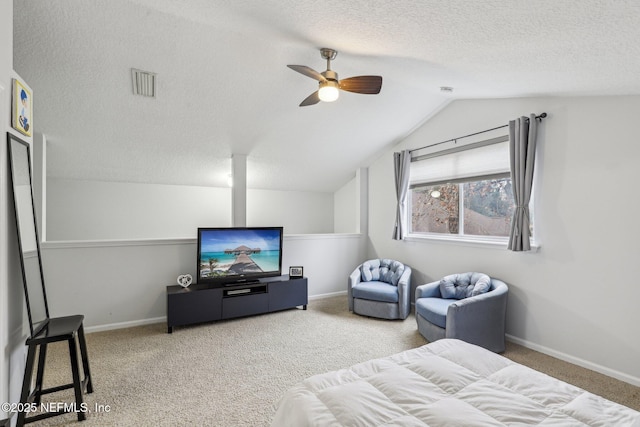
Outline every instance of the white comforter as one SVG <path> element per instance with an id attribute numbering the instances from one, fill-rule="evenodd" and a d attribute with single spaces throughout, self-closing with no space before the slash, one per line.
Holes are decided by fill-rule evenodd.
<path id="1" fill-rule="evenodd" d="M 410 427 L 531 425 L 542 426 L 640 426 L 640 413 L 524 366 L 479 347 L 457 340 L 445 339 L 388 357 L 364 362 L 345 369 L 311 377 L 287 391 L 280 403 L 272 423 L 273 427 L 338 426 L 395 426 Z"/>

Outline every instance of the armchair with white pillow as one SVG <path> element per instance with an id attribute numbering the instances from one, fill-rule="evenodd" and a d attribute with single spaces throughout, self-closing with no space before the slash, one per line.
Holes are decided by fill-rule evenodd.
<path id="1" fill-rule="evenodd" d="M 505 323 L 508 286 L 502 281 L 481 273 L 470 272 L 450 275 L 438 281 L 418 286 L 415 292 L 415 307 L 418 330 L 429 342 L 444 338 L 456 338 L 480 346 L 497 353 L 505 351 Z"/>
<path id="2" fill-rule="evenodd" d="M 410 267 L 398 261 L 387 259 L 371 259 L 356 268 L 349 277 L 348 286 L 348 302 L 349 310 L 361 315 L 386 319 L 406 319 L 410 312 L 410 280 L 412 271 Z"/>

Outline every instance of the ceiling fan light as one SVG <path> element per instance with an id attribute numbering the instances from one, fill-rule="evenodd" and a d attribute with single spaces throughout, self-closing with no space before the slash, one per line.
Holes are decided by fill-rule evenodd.
<path id="1" fill-rule="evenodd" d="M 321 82 L 320 85 L 321 86 L 318 92 L 318 96 L 322 101 L 327 102 L 332 102 L 338 99 L 339 95 L 338 83 L 333 81 L 327 81 L 325 82 Z"/>

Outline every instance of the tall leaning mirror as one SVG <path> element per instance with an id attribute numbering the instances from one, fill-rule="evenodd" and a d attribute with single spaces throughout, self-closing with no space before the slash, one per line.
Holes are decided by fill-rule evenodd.
<path id="1" fill-rule="evenodd" d="M 49 315 L 44 284 L 41 256 L 36 223 L 33 199 L 31 172 L 30 149 L 29 144 L 8 132 L 7 136 L 10 178 L 12 188 L 20 254 L 24 289 L 29 320 L 31 336 L 36 336 L 47 323 Z"/>

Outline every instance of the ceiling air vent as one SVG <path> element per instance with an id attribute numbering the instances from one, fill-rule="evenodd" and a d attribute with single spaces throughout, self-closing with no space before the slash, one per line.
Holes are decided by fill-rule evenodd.
<path id="1" fill-rule="evenodd" d="M 132 73 L 133 93 L 136 95 L 140 95 L 150 97 L 155 97 L 156 93 L 156 74 L 146 71 L 131 68 Z"/>

